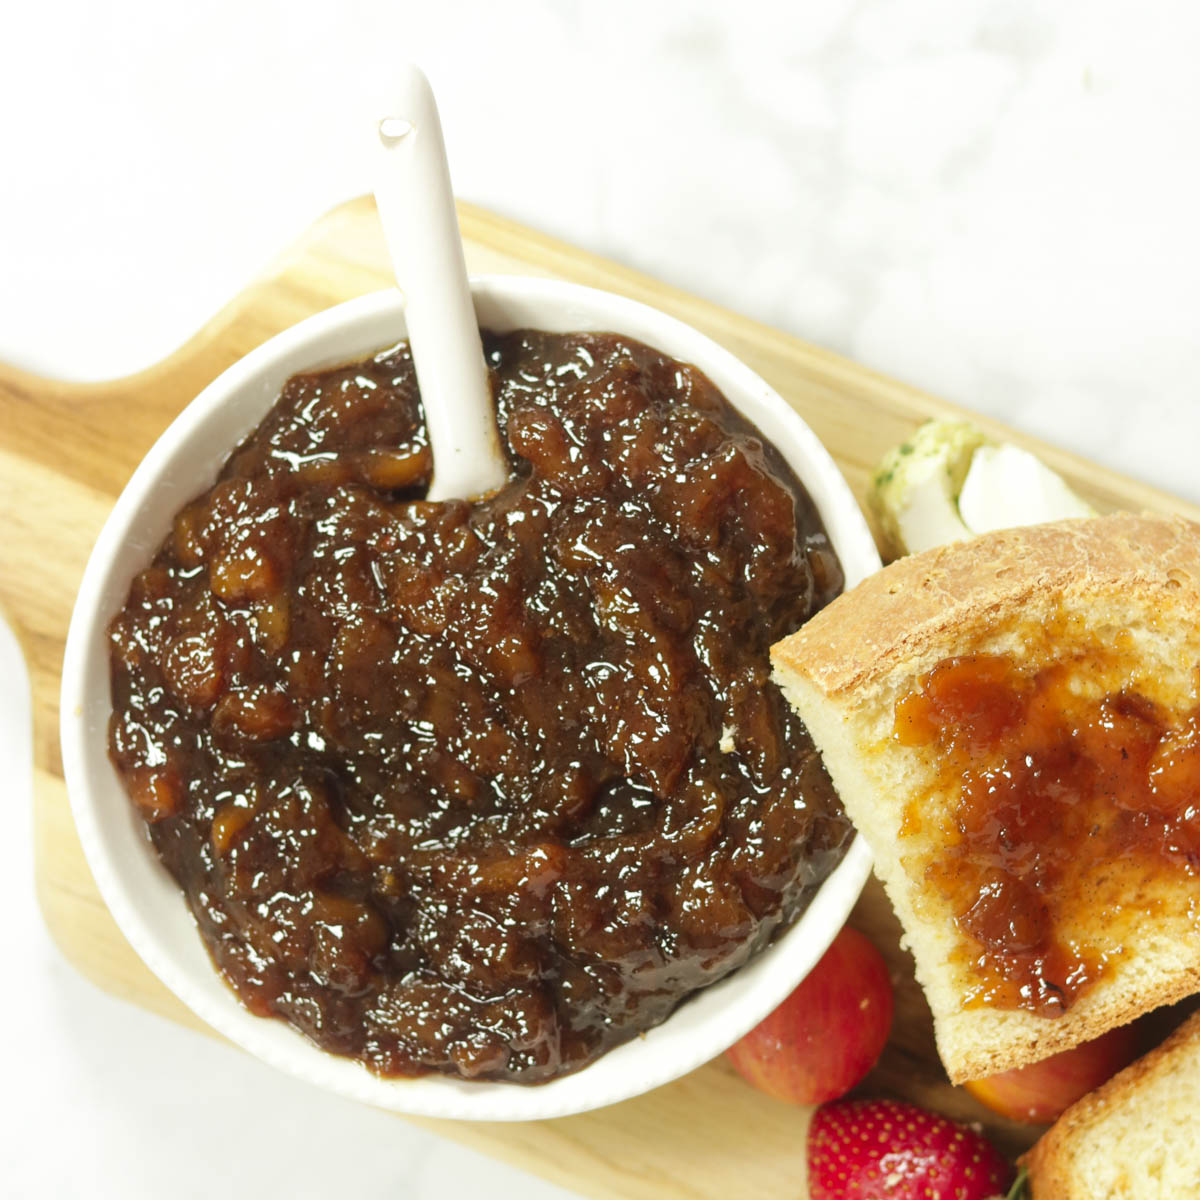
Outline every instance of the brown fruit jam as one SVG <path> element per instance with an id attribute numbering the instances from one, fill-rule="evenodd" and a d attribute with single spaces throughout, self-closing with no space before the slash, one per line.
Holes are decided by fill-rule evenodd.
<path id="1" fill-rule="evenodd" d="M 958 928 L 974 949 L 970 974 L 979 980 L 967 1003 L 1026 1009 L 1044 1017 L 1060 1016 L 1123 955 L 1122 939 L 1142 917 L 1161 911 L 1164 884 L 1196 899 L 1200 863 L 1200 709 L 1179 719 L 1133 688 L 1103 692 L 1080 681 L 1118 675 L 1104 647 L 1095 647 L 1035 671 L 1019 669 L 1007 655 L 982 655 L 947 659 L 936 666 L 896 707 L 895 735 L 903 744 L 936 747 L 941 756 L 940 792 L 955 796 L 939 833 L 945 848 L 924 875 L 951 908 Z M 915 801 L 907 811 L 901 838 L 925 832 L 930 815 Z"/>
<path id="2" fill-rule="evenodd" d="M 685 996 L 738 968 L 800 911 L 843 854 L 852 832 L 807 734 L 769 680 L 767 649 L 840 592 L 842 573 L 810 500 L 781 458 L 698 371 L 617 336 L 520 333 L 484 338 L 511 481 L 483 503 L 424 501 L 431 462 L 411 360 L 404 345 L 352 366 L 293 377 L 260 427 L 231 455 L 214 487 L 185 508 L 113 623 L 111 755 L 164 863 L 184 889 L 216 964 L 252 1011 L 289 1020 L 319 1045 L 391 1076 L 437 1072 L 531 1083 L 572 1071 L 667 1017 Z"/>

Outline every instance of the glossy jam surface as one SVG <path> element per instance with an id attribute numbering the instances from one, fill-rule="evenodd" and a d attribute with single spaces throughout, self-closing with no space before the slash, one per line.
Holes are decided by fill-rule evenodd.
<path id="1" fill-rule="evenodd" d="M 522 333 L 485 338 L 502 432 L 510 453 L 511 482 L 485 503 L 423 501 L 431 461 L 410 359 L 404 346 L 358 364 L 290 379 L 274 409 L 227 463 L 216 485 L 186 508 L 112 624 L 112 755 L 161 857 L 185 891 L 216 963 L 251 1010 L 287 1019 L 320 1045 L 387 1074 L 446 1073 L 534 1083 L 577 1068 L 663 1019 L 688 995 L 739 966 L 800 911 L 843 854 L 851 831 L 808 736 L 768 679 L 767 648 L 841 590 L 841 571 L 807 496 L 780 458 L 697 371 L 616 336 Z"/>
<path id="2" fill-rule="evenodd" d="M 1141 915 L 1154 912 L 1163 880 L 1180 880 L 1185 892 L 1200 896 L 1200 710 L 1177 719 L 1137 690 L 1100 691 L 1079 681 L 1110 674 L 1107 649 L 1099 647 L 1036 671 L 1020 671 L 1006 655 L 945 659 L 896 705 L 895 736 L 904 744 L 937 747 L 941 764 L 940 791 L 955 795 L 940 831 L 945 848 L 925 870 L 926 878 L 948 902 L 959 928 L 975 951 L 971 974 L 980 981 L 967 1002 L 1026 1009 L 1043 1016 L 1061 1015 L 1122 954 L 1121 937 Z M 930 814 L 915 802 L 908 810 L 901 836 L 929 833 Z"/>

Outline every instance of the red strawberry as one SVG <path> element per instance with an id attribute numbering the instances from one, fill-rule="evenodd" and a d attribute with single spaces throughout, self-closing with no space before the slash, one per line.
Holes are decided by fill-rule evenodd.
<path id="1" fill-rule="evenodd" d="M 980 1134 L 909 1104 L 887 1100 L 853 1100 L 823 1105 L 813 1116 L 808 1135 L 809 1187 L 811 1200 L 984 1200 L 1001 1195 L 1012 1178 L 1012 1169 Z"/>

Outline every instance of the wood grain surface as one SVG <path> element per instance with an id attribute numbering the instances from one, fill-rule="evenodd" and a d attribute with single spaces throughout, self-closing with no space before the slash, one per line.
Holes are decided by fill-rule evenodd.
<path id="1" fill-rule="evenodd" d="M 35 855 L 39 899 L 50 931 L 69 961 L 104 989 L 190 1027 L 211 1033 L 139 962 L 100 900 L 74 831 L 61 774 L 57 727 L 60 665 L 69 617 L 84 563 L 104 518 L 140 458 L 179 410 L 224 368 L 271 335 L 317 310 L 389 284 L 386 256 L 372 201 L 364 197 L 339 207 L 322 219 L 266 273 L 169 358 L 134 377 L 100 384 L 60 383 L 0 365 L 0 605 L 24 647 L 32 681 L 35 740 Z M 425 1121 L 421 1123 L 589 1196 L 631 1198 L 767 1198 L 802 1196 L 806 1113 L 761 1096 L 718 1059 L 675 1083 L 606 1110 L 557 1120 L 503 1126 Z M 798 410 L 832 452 L 859 496 L 878 457 L 924 419 L 960 410 L 797 339 L 475 208 L 461 205 L 460 216 L 470 269 L 556 276 L 633 296 L 701 328 L 764 376 Z M 897 1017 L 891 1043 L 862 1090 L 907 1097 L 963 1119 L 981 1121 L 1002 1147 L 1014 1152 L 1031 1142 L 1031 1131 L 992 1118 L 961 1090 L 948 1085 L 934 1051 L 929 1013 L 899 943 L 899 929 L 877 884 L 870 883 L 851 920 L 885 950 L 897 984 Z M 1180 512 L 1200 519 L 1200 509 L 976 417 L 980 426 L 1031 447 L 1104 511 L 1115 507 Z"/>

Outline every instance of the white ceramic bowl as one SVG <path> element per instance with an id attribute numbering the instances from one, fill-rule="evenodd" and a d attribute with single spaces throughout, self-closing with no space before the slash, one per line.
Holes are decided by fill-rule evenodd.
<path id="1" fill-rule="evenodd" d="M 100 534 L 84 574 L 66 645 L 61 703 L 64 770 L 79 835 L 102 895 L 126 937 L 151 970 L 204 1021 L 256 1056 L 311 1083 L 384 1108 L 428 1116 L 485 1120 L 522 1120 L 565 1115 L 613 1103 L 677 1078 L 725 1049 L 775 1007 L 805 976 L 846 919 L 870 869 L 868 850 L 858 838 L 800 920 L 752 963 L 688 1000 L 664 1024 L 608 1053 L 580 1072 L 537 1086 L 468 1082 L 437 1076 L 401 1080 L 378 1078 L 355 1061 L 325 1053 L 283 1022 L 251 1016 L 216 972 L 178 887 L 159 862 L 107 755 L 107 731 L 111 708 L 106 625 L 124 603 L 132 577 L 151 559 L 180 507 L 210 486 L 230 450 L 263 418 L 287 377 L 300 370 L 351 361 L 403 339 L 406 330 L 398 292 L 374 293 L 320 313 L 281 333 L 229 368 L 179 415 L 139 465 Z M 876 550 L 858 506 L 833 461 L 804 422 L 761 378 L 702 334 L 663 313 L 615 295 L 555 281 L 517 277 L 482 277 L 471 281 L 480 325 L 501 331 L 527 327 L 555 332 L 616 330 L 702 369 L 731 402 L 778 446 L 816 503 L 851 587 L 880 566 Z"/>

